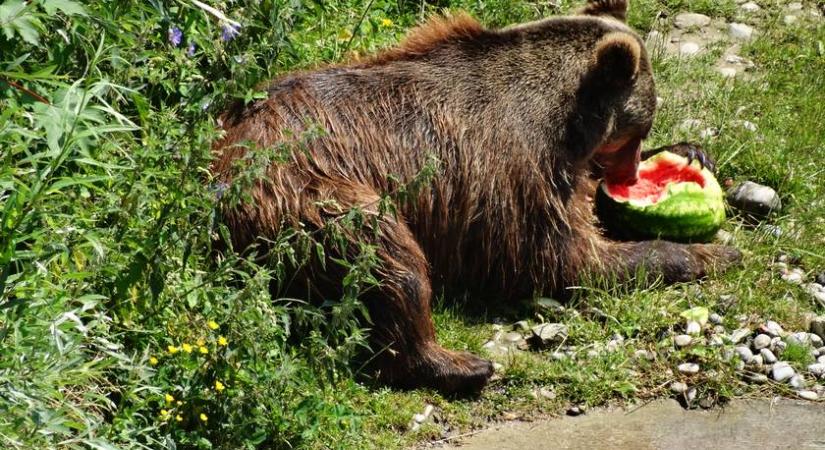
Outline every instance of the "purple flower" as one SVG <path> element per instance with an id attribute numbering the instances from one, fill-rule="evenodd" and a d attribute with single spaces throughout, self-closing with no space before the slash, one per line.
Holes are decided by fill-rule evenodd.
<path id="1" fill-rule="evenodd" d="M 229 188 L 229 184 L 222 182 L 217 182 L 219 183 L 214 183 L 210 185 L 210 189 L 214 194 L 217 201 L 221 200 L 224 194 Z"/>
<path id="2" fill-rule="evenodd" d="M 240 34 L 240 28 L 241 28 L 239 24 L 224 24 L 222 28 L 222 40 L 225 42 L 229 42 Z"/>
<path id="3" fill-rule="evenodd" d="M 183 34 L 181 30 L 178 27 L 174 26 L 168 29 L 168 40 L 170 44 L 174 47 L 178 47 L 181 43 Z"/>
<path id="4" fill-rule="evenodd" d="M 190 41 L 188 44 L 186 52 L 187 56 L 192 57 L 195 55 L 196 47 L 194 43 Z"/>

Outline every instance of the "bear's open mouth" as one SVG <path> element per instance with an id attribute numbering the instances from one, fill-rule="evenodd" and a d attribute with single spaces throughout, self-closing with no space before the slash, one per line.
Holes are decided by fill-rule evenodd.
<path id="1" fill-rule="evenodd" d="M 619 139 L 609 142 L 598 147 L 593 156 L 594 161 L 601 167 L 604 178 L 612 184 L 630 184 L 636 180 L 639 165 L 641 157 L 641 145 L 643 138 L 642 136 L 633 136 L 625 138 Z"/>

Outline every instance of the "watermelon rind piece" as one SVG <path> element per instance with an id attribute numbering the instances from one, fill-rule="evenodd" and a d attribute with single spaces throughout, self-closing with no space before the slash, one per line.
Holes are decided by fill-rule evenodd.
<path id="1" fill-rule="evenodd" d="M 596 211 L 602 222 L 612 230 L 621 230 L 620 235 L 635 238 L 654 238 L 685 242 L 708 242 L 721 227 L 725 219 L 724 193 L 714 175 L 697 161 L 693 161 L 691 166 L 700 171 L 705 183 L 705 188 L 694 182 L 670 183 L 658 202 L 630 199 L 623 201 L 611 197 L 604 182 L 601 183 L 596 196 Z M 669 152 L 663 151 L 642 162 L 640 166 L 640 170 L 665 160 L 682 165 L 688 164 L 687 158 Z"/>

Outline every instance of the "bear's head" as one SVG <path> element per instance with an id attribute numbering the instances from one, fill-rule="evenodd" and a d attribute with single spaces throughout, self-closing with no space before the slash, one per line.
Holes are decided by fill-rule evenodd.
<path id="1" fill-rule="evenodd" d="M 598 143 L 590 156 L 601 169 L 604 176 L 614 182 L 629 182 L 635 180 L 640 158 L 642 140 L 647 137 L 652 125 L 656 107 L 656 92 L 650 63 L 641 39 L 624 26 L 627 9 L 627 0 L 595 0 L 588 3 L 581 14 L 599 17 L 604 20 L 616 22 L 616 30 L 607 32 L 598 38 L 592 52 L 592 64 L 585 74 L 581 88 L 584 98 L 590 104 L 582 105 L 586 108 L 594 107 L 600 116 L 596 120 L 603 121 L 604 128 L 599 127 Z"/>

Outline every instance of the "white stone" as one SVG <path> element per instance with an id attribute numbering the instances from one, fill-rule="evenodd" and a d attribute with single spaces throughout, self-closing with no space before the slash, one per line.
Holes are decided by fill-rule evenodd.
<path id="1" fill-rule="evenodd" d="M 697 322 L 692 320 L 687 322 L 686 331 L 687 334 L 692 335 L 697 335 L 701 333 L 701 325 Z"/>
<path id="2" fill-rule="evenodd" d="M 699 372 L 699 365 L 695 363 L 682 363 L 677 366 L 677 368 L 681 373 L 688 374 L 695 374 Z"/>
<path id="3" fill-rule="evenodd" d="M 742 121 L 738 124 L 743 128 L 749 131 L 753 132 L 757 131 L 758 127 L 753 123 L 749 121 L 745 120 Z"/>
<path id="4" fill-rule="evenodd" d="M 784 331 L 783 329 L 777 322 L 769 320 L 766 323 L 763 329 L 765 333 L 773 337 L 781 336 Z"/>
<path id="5" fill-rule="evenodd" d="M 813 391 L 807 390 L 801 390 L 796 393 L 799 397 L 804 399 L 813 401 L 818 400 L 819 397 L 817 393 Z"/>
<path id="6" fill-rule="evenodd" d="M 780 382 L 790 379 L 795 373 L 794 369 L 786 362 L 776 362 L 773 367 L 771 373 L 773 379 Z"/>
<path id="7" fill-rule="evenodd" d="M 737 70 L 735 68 L 727 67 L 720 67 L 722 68 L 718 68 L 718 71 L 723 77 L 728 78 L 735 78 L 737 74 Z"/>
<path id="8" fill-rule="evenodd" d="M 805 388 L 807 384 L 805 378 L 800 374 L 796 374 L 791 377 L 788 381 L 789 385 L 795 389 L 799 390 Z"/>
<path id="9" fill-rule="evenodd" d="M 681 13 L 676 16 L 674 20 L 674 24 L 677 28 L 681 28 L 702 27 L 709 25 L 711 21 L 710 17 L 702 14 L 692 13 Z"/>
<path id="10" fill-rule="evenodd" d="M 713 313 L 709 315 L 709 320 L 712 324 L 717 325 L 722 325 L 724 321 L 723 317 L 716 313 Z"/>
<path id="11" fill-rule="evenodd" d="M 825 364 L 825 355 L 823 355 L 817 358 L 817 362 L 820 363 Z"/>
<path id="12" fill-rule="evenodd" d="M 757 4 L 751 1 L 745 3 L 740 6 L 741 9 L 747 12 L 753 12 L 757 11 L 761 9 Z"/>
<path id="13" fill-rule="evenodd" d="M 730 334 L 729 338 L 732 344 L 736 344 L 738 343 L 751 334 L 751 330 L 746 328 L 742 328 L 734 331 Z"/>
<path id="14" fill-rule="evenodd" d="M 750 362 L 754 356 L 752 352 L 748 347 L 744 346 L 737 346 L 735 350 L 740 359 L 746 363 Z"/>
<path id="15" fill-rule="evenodd" d="M 676 346 L 680 347 L 684 347 L 689 346 L 692 342 L 693 338 L 689 335 L 676 335 L 673 340 Z"/>
<path id="16" fill-rule="evenodd" d="M 750 364 L 754 366 L 762 366 L 763 364 L 763 359 L 761 355 L 756 355 L 750 360 L 749 364 Z"/>
<path id="17" fill-rule="evenodd" d="M 754 338 L 753 343 L 753 348 L 756 350 L 760 350 L 769 347 L 771 342 L 771 337 L 765 334 L 759 334 Z"/>
<path id="18" fill-rule="evenodd" d="M 797 2 L 793 2 L 787 5 L 787 9 L 790 11 L 799 11 L 803 9 L 803 7 L 802 3 Z"/>
<path id="19" fill-rule="evenodd" d="M 807 368 L 810 373 L 817 377 L 822 377 L 825 373 L 825 364 L 821 363 L 816 363 L 809 365 Z"/>
<path id="20" fill-rule="evenodd" d="M 676 381 L 678 382 L 673 382 L 670 387 L 671 391 L 677 394 L 681 394 L 687 391 L 688 387 L 685 383 Z"/>
<path id="21" fill-rule="evenodd" d="M 754 32 L 753 28 L 745 24 L 739 23 L 730 23 L 729 26 L 729 33 L 733 38 L 738 39 L 746 40 L 751 38 Z"/>
<path id="22" fill-rule="evenodd" d="M 693 42 L 685 42 L 680 45 L 679 50 L 680 55 L 688 57 L 698 54 L 701 49 L 700 44 Z"/>
<path id="23" fill-rule="evenodd" d="M 765 363 L 768 364 L 774 364 L 778 360 L 774 353 L 769 349 L 768 348 L 764 348 L 760 350 L 760 355 Z"/>
<path id="24" fill-rule="evenodd" d="M 783 17 L 783 21 L 786 25 L 790 25 L 796 23 L 798 19 L 798 17 L 793 15 L 786 15 Z"/>
<path id="25" fill-rule="evenodd" d="M 811 345 L 818 348 L 822 346 L 823 344 L 823 339 L 818 335 L 814 333 L 809 333 L 808 335 Z"/>

